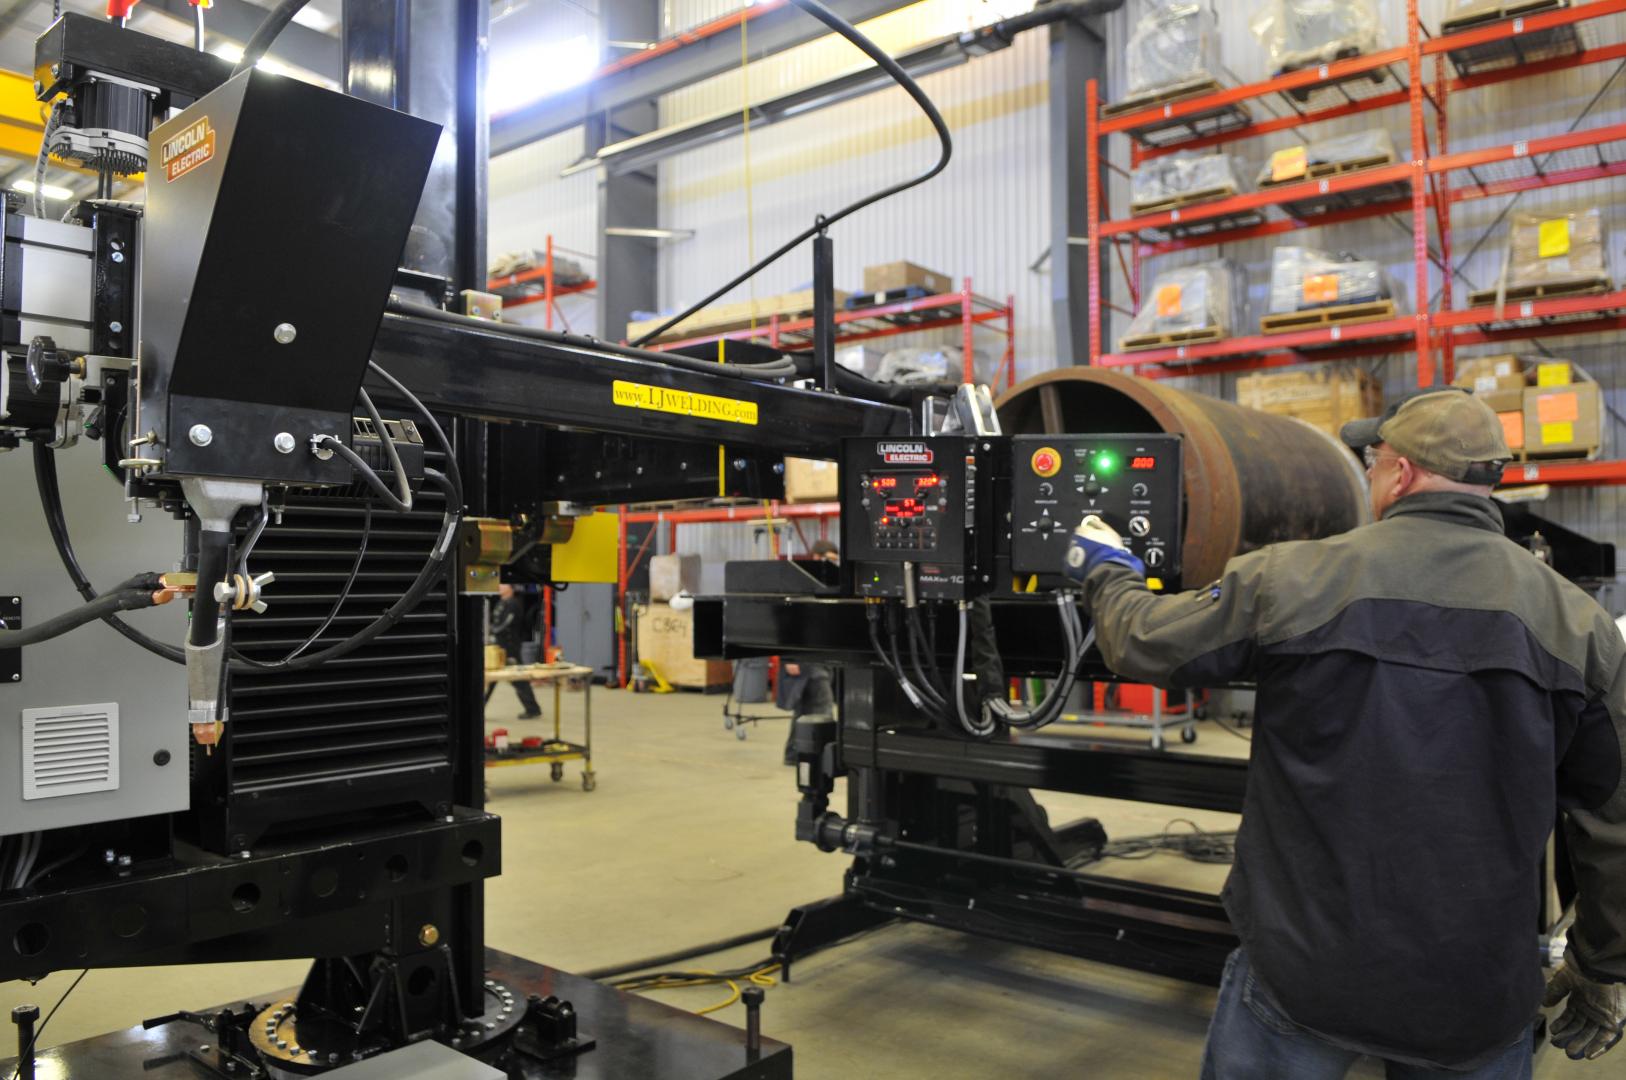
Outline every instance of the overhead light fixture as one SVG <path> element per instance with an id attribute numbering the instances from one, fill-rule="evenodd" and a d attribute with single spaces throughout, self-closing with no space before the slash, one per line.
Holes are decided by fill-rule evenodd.
<path id="1" fill-rule="evenodd" d="M 243 57 L 244 47 L 236 42 L 228 41 L 220 41 L 208 51 L 234 65 Z M 299 78 L 299 71 L 269 56 L 264 56 L 254 64 L 257 69 L 273 74 Z"/>
<path id="2" fill-rule="evenodd" d="M 609 47 L 619 49 L 635 51 L 646 51 L 656 48 L 656 43 L 648 41 L 614 40 L 608 40 L 604 43 Z"/>
<path id="3" fill-rule="evenodd" d="M 631 227 L 605 227 L 604 232 L 605 236 L 631 238 L 669 240 L 689 239 L 695 235 L 694 230 L 688 229 L 674 229 Z"/>
<path id="4" fill-rule="evenodd" d="M 56 185 L 44 184 L 39 189 L 41 194 L 47 199 L 60 200 L 72 199 L 75 193 L 70 189 Z M 17 179 L 11 185 L 12 190 L 27 194 L 33 194 L 35 190 L 35 182 L 30 179 Z"/>
<path id="5" fill-rule="evenodd" d="M 490 55 L 487 78 L 487 91 L 493 114 L 509 112 L 558 92 L 583 84 L 591 78 L 599 63 L 598 49 L 586 34 L 569 38 L 538 43 L 513 42 L 508 49 Z"/>

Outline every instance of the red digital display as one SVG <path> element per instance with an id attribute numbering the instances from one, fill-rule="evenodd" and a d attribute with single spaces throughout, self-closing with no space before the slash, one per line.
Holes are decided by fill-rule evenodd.
<path id="1" fill-rule="evenodd" d="M 922 516 L 925 512 L 924 504 L 920 500 L 911 498 L 888 500 L 885 507 L 886 517 L 882 518 L 882 523 L 888 523 L 886 518 L 899 519 L 909 519 Z"/>
<path id="2" fill-rule="evenodd" d="M 886 476 L 884 477 L 873 477 L 870 482 L 874 488 L 883 490 L 895 488 L 897 484 L 897 477 L 893 476 Z"/>
<path id="3" fill-rule="evenodd" d="M 1130 465 L 1131 470 L 1150 470 L 1156 468 L 1156 460 L 1154 456 L 1136 456 L 1131 458 Z"/>

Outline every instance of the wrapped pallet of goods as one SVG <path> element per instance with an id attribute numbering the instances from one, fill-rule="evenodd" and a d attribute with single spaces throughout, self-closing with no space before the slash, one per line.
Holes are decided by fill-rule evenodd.
<path id="1" fill-rule="evenodd" d="M 1382 128 L 1352 133 L 1281 148 L 1273 152 L 1260 171 L 1257 182 L 1261 189 L 1346 175 L 1394 164 L 1397 160 L 1395 146 L 1388 132 Z M 1304 218 L 1332 211 L 1409 198 L 1410 188 L 1408 181 L 1400 180 L 1341 192 L 1330 192 L 1282 203 L 1283 210 L 1295 217 Z"/>
<path id="2" fill-rule="evenodd" d="M 1256 11 L 1251 24 L 1252 31 L 1267 50 L 1270 71 L 1276 75 L 1376 52 L 1383 44 L 1381 25 L 1374 0 L 1267 0 Z M 1382 68 L 1360 75 L 1377 83 L 1386 77 Z M 1288 92 L 1301 101 L 1307 100 L 1312 90 L 1308 87 Z"/>
<path id="3" fill-rule="evenodd" d="M 1260 321 L 1263 334 L 1282 333 L 1330 325 L 1368 322 L 1393 318 L 1397 312 L 1392 285 L 1379 264 L 1348 253 L 1333 253 L 1295 246 L 1284 246 L 1274 250 L 1267 313 Z"/>
<path id="4" fill-rule="evenodd" d="M 1234 159 L 1225 154 L 1182 152 L 1144 161 L 1131 172 L 1131 211 L 1137 215 L 1154 213 L 1229 197 L 1241 191 Z"/>
<path id="5" fill-rule="evenodd" d="M 1241 377 L 1237 383 L 1236 404 L 1273 414 L 1293 417 L 1309 424 L 1335 438 L 1344 424 L 1352 420 L 1381 415 L 1383 408 L 1382 387 L 1364 370 L 1348 367 L 1305 371 L 1265 373 Z"/>
<path id="6" fill-rule="evenodd" d="M 1207 4 L 1190 0 L 1136 0 L 1132 8 L 1132 22 L 1126 53 L 1126 69 L 1129 99 L 1134 100 L 1208 89 L 1216 86 L 1215 73 L 1221 69 L 1218 60 L 1218 34 L 1213 15 Z"/>
<path id="7" fill-rule="evenodd" d="M 1600 209 L 1594 206 L 1569 213 L 1515 213 L 1507 234 L 1501 275 L 1495 288 L 1470 293 L 1470 306 L 1501 305 L 1509 301 L 1531 301 L 1549 297 L 1595 294 L 1613 290 L 1607 254 L 1607 232 Z"/>
<path id="8" fill-rule="evenodd" d="M 1131 324 L 1128 332 L 1119 342 L 1119 350 L 1126 352 L 1216 341 L 1230 337 L 1241 324 L 1243 291 L 1235 265 L 1225 258 L 1160 272 Z"/>
<path id="9" fill-rule="evenodd" d="M 1597 456 L 1602 447 L 1603 407 L 1601 388 L 1592 380 L 1576 381 L 1577 372 L 1568 361 L 1545 359 L 1536 366 L 1536 383 L 1523 390 L 1524 447 L 1521 456 L 1527 458 L 1568 459 L 1591 459 Z"/>

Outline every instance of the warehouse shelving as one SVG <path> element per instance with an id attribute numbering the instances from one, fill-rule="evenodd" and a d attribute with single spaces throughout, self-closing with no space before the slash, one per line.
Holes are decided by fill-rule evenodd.
<path id="1" fill-rule="evenodd" d="M 1014 297 L 1008 295 L 1003 303 L 974 293 L 971 278 L 966 277 L 960 291 L 899 300 L 836 311 L 835 316 L 837 346 L 936 329 L 960 326 L 965 382 L 975 381 L 973 372 L 975 329 L 983 327 L 1004 337 L 1004 348 L 990 384 L 998 385 L 1002 376 L 1008 385 L 1014 385 Z M 771 315 L 754 326 L 652 344 L 649 348 L 665 351 L 728 340 L 760 343 L 786 351 L 801 351 L 813 348 L 814 319 Z"/>
<path id="2" fill-rule="evenodd" d="M 1128 286 L 1131 316 L 1140 305 L 1144 260 L 1167 253 L 1283 234 L 1382 215 L 1410 215 L 1415 273 L 1413 311 L 1381 322 L 1326 327 L 1286 334 L 1237 336 L 1217 342 L 1124 353 L 1103 350 L 1104 310 L 1126 311 L 1107 298 L 1104 259 L 1089 259 L 1089 362 L 1158 377 L 1259 370 L 1295 364 L 1406 352 L 1416 353 L 1418 385 L 1450 381 L 1457 347 L 1501 341 L 1626 331 L 1626 290 L 1459 309 L 1453 305 L 1452 208 L 1463 202 L 1626 175 L 1626 145 L 1605 150 L 1626 141 L 1626 124 L 1601 125 L 1462 152 L 1448 149 L 1451 95 L 1595 64 L 1626 60 L 1626 42 L 1595 42 L 1596 19 L 1626 12 L 1626 0 L 1593 0 L 1436 37 L 1418 19 L 1417 0 L 1407 0 L 1405 44 L 1362 56 L 1103 118 L 1099 83 L 1086 84 L 1088 242 L 1092 252 L 1107 250 Z M 1410 144 L 1406 160 L 1357 172 L 1287 184 L 1156 214 L 1110 219 L 1101 175 L 1108 163 L 1103 141 L 1117 134 L 1130 137 L 1130 167 L 1171 153 L 1209 148 L 1382 109 L 1408 109 Z M 1180 236 L 1193 222 L 1231 220 L 1311 197 L 1380 190 L 1402 183 L 1410 188 L 1409 198 L 1391 198 L 1300 219 L 1288 216 Z M 1509 470 L 1509 482 L 1569 484 L 1626 484 L 1626 462 L 1520 465 Z M 1284 101 L 1288 114 L 1185 131 L 1194 137 L 1169 139 L 1185 120 L 1246 111 L 1246 103 L 1263 99 Z M 1500 69 L 1453 76 L 1447 56 L 1469 49 L 1484 51 L 1505 47 L 1515 61 Z M 1531 59 L 1518 52 L 1520 41 L 1568 41 L 1570 29 L 1580 51 Z M 1446 284 L 1440 308 L 1431 310 L 1431 266 L 1438 266 Z M 1431 216 L 1440 252 L 1429 252 Z"/>
<path id="3" fill-rule="evenodd" d="M 597 288 L 597 281 L 593 279 L 567 284 L 558 284 L 555 271 L 553 235 L 546 236 L 545 256 L 543 266 L 488 280 L 487 290 L 492 292 L 523 287 L 526 292 L 516 297 L 504 296 L 504 308 L 512 308 L 539 302 L 545 303 L 545 328 L 552 329 L 556 310 L 556 300 L 560 297 L 592 291 Z"/>
<path id="4" fill-rule="evenodd" d="M 1101 349 L 1103 290 L 1100 262 L 1091 259 L 1091 363 L 1133 367 L 1154 375 L 1233 370 L 1410 350 L 1418 353 L 1418 381 L 1425 386 L 1450 371 L 1456 346 L 1511 338 L 1595 332 L 1622 328 L 1617 316 L 1554 323 L 1577 314 L 1626 309 L 1626 293 L 1510 305 L 1501 313 L 1489 308 L 1429 311 L 1429 214 L 1434 215 L 1445 271 L 1452 274 L 1450 208 L 1460 202 L 1626 174 L 1626 160 L 1610 161 L 1600 149 L 1626 140 L 1626 124 L 1602 126 L 1476 150 L 1447 152 L 1450 94 L 1626 57 L 1626 43 L 1589 46 L 1580 52 L 1463 77 L 1448 75 L 1447 54 L 1626 12 L 1626 0 L 1596 0 L 1441 37 L 1428 37 L 1408 0 L 1406 45 L 1101 121 L 1098 83 L 1087 88 L 1090 245 L 1112 244 L 1138 307 L 1142 262 L 1159 254 L 1411 211 L 1417 282 L 1415 313 L 1381 323 L 1329 328 L 1287 335 L 1246 336 L 1205 345 L 1123 354 Z M 1099 180 L 1103 138 L 1269 96 L 1289 101 L 1291 113 L 1196 138 L 1150 146 L 1132 141 L 1131 166 L 1165 154 L 1209 147 L 1380 109 L 1410 107 L 1411 160 L 1354 173 L 1280 186 L 1163 213 L 1110 221 Z M 1377 188 L 1403 181 L 1412 187 L 1411 199 L 1380 202 L 1302 219 L 1287 218 L 1195 236 L 1148 240 L 1144 233 L 1323 195 Z M 1329 107 L 1302 109 L 1290 93 L 1338 86 L 1344 101 Z M 1543 157 L 1574 152 L 1596 157 L 1569 167 L 1544 169 L 1537 164 Z M 1385 82 L 1349 93 L 1351 77 L 1383 72 Z M 1466 173 L 1466 182 L 1453 189 L 1451 176 Z M 1432 146 L 1427 121 L 1431 111 L 1434 123 Z"/>

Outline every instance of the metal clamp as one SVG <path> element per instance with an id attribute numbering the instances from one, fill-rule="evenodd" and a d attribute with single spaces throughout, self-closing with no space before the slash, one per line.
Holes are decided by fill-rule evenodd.
<path id="1" fill-rule="evenodd" d="M 263 587 L 275 581 L 274 573 L 269 571 L 249 578 L 241 574 L 234 574 L 229 582 L 216 582 L 213 588 L 214 599 L 221 603 L 230 603 L 233 609 L 238 611 L 249 610 L 262 614 L 268 606 L 262 598 Z"/>

